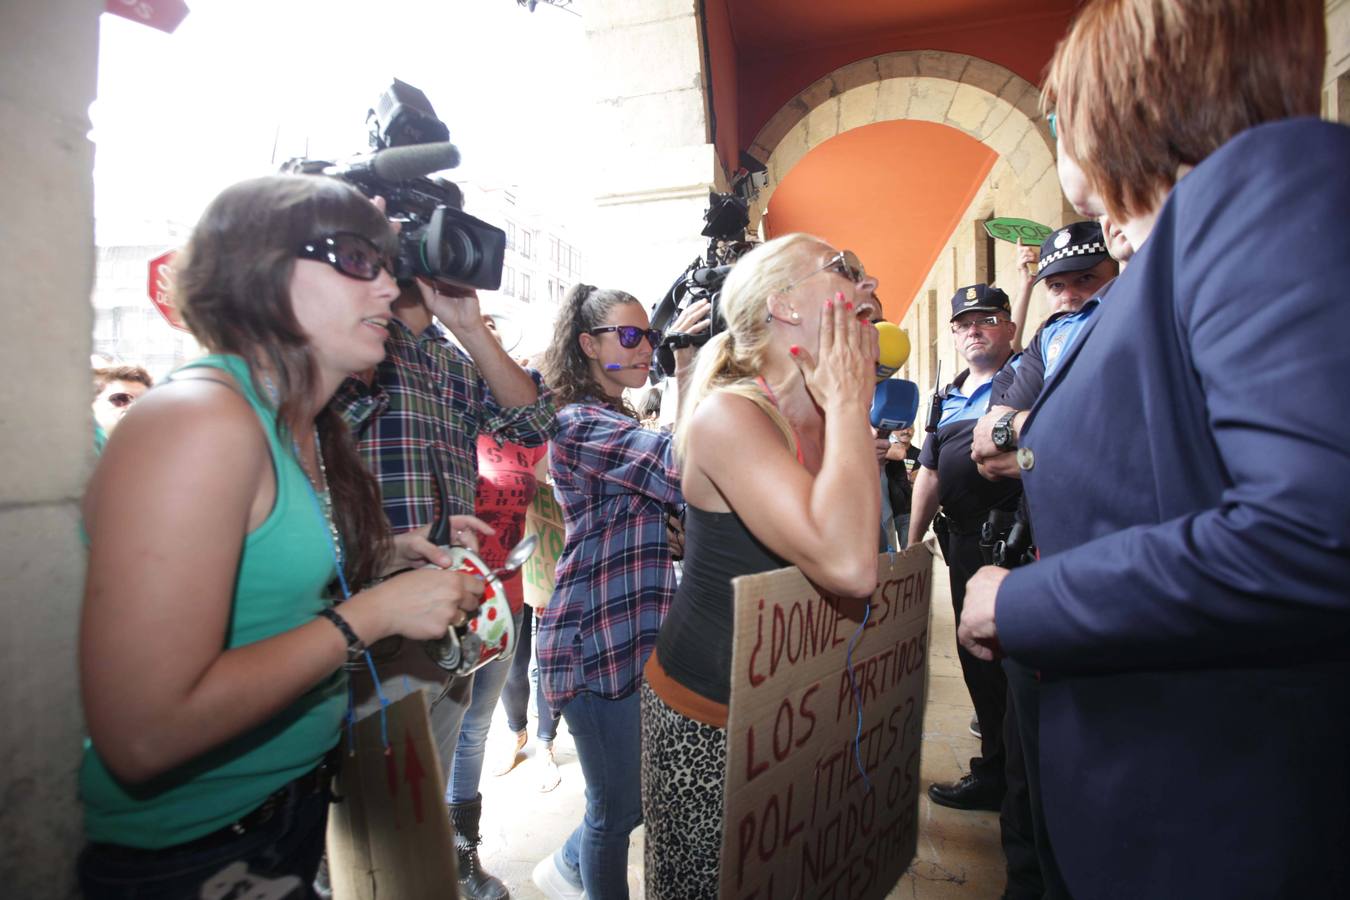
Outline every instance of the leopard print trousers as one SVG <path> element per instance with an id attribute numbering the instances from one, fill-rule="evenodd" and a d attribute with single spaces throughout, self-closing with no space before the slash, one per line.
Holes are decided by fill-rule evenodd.
<path id="1" fill-rule="evenodd" d="M 726 730 L 692 720 L 671 709 L 644 680 L 641 688 L 642 800 L 645 835 L 645 896 L 650 900 L 691 900 L 717 897 L 722 828 L 726 754 Z"/>

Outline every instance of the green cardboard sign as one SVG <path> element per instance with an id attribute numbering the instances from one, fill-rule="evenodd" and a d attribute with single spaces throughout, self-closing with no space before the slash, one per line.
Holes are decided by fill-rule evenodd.
<path id="1" fill-rule="evenodd" d="M 986 232 L 995 239 L 1016 243 L 1020 240 L 1023 245 L 1038 246 L 1055 230 L 1046 226 L 1030 220 L 1016 218 L 1002 217 L 988 220 L 983 223 Z"/>

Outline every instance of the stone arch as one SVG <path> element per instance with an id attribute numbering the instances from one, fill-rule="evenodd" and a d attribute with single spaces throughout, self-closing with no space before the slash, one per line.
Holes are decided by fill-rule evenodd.
<path id="1" fill-rule="evenodd" d="M 892 52 L 851 63 L 814 82 L 781 108 L 760 130 L 748 151 L 768 167 L 768 182 L 751 208 L 752 227 L 760 221 L 775 189 L 787 172 L 815 147 L 843 132 L 879 122 L 907 119 L 933 122 L 955 128 L 993 149 L 1012 171 L 1028 201 L 1027 208 L 1053 227 L 1072 214 L 1063 200 L 1055 168 L 1054 143 L 1038 107 L 1039 89 L 1008 69 L 978 57 L 938 50 Z"/>

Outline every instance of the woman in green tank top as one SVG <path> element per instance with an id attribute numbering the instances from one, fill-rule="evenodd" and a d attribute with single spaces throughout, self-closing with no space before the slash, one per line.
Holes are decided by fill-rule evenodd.
<path id="1" fill-rule="evenodd" d="M 390 303 L 398 292 L 389 268 L 394 236 L 380 209 L 342 181 L 313 176 L 270 176 L 226 189 L 204 212 L 178 265 L 175 295 L 184 318 L 211 355 L 188 364 L 136 405 L 107 444 L 83 501 L 89 560 L 79 648 L 83 702 L 90 736 L 80 777 L 89 844 L 79 863 L 85 897 L 199 897 L 206 885 L 308 893 L 322 848 L 327 796 L 319 765 L 337 742 L 347 697 L 342 665 L 365 645 L 395 634 L 418 640 L 439 637 L 476 607 L 482 585 L 466 576 L 425 567 L 357 592 L 333 610 L 324 593 L 333 579 L 359 586 L 382 572 L 423 560 L 446 565 L 450 559 L 417 535 L 390 542 L 376 484 L 363 467 L 343 424 L 325 406 L 342 378 L 382 360 Z"/>

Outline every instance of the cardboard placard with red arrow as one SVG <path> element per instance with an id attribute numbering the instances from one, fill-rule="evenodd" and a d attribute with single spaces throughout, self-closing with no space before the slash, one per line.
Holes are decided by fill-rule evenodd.
<path id="1" fill-rule="evenodd" d="M 342 799 L 330 808 L 327 838 L 330 874 L 335 896 L 347 900 L 373 900 L 394 897 L 410 900 L 441 900 L 457 896 L 456 856 L 453 845 L 453 830 L 444 805 L 445 785 L 431 733 L 425 696 L 421 691 L 414 691 L 387 707 L 384 729 L 377 713 L 358 721 L 353 730 L 354 755 L 347 753 L 345 734 L 338 794 Z"/>

